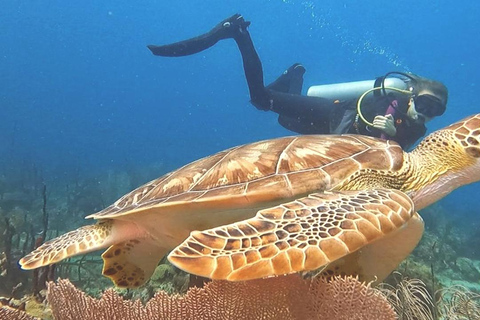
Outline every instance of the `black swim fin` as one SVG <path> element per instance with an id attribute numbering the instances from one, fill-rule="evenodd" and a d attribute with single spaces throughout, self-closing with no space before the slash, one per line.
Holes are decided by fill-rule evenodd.
<path id="1" fill-rule="evenodd" d="M 244 20 L 244 19 L 240 14 L 236 14 L 224 20 L 207 33 L 201 35 L 197 37 L 167 45 L 158 46 L 154 45 L 149 45 L 147 46 L 153 54 L 158 56 L 175 57 L 191 55 L 202 51 L 212 46 L 220 40 L 230 38 L 235 38 L 236 35 L 245 31 L 250 24 L 250 22 Z"/>
<path id="2" fill-rule="evenodd" d="M 265 88 L 281 92 L 300 95 L 302 90 L 303 84 L 303 76 L 306 70 L 301 64 L 295 63 L 290 67 L 286 70 L 274 81 Z"/>

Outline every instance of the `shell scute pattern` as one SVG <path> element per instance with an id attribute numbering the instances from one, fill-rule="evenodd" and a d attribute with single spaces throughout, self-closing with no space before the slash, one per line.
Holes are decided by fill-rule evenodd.
<path id="1" fill-rule="evenodd" d="M 297 172 L 293 172 L 285 175 L 287 180 L 287 184 L 291 189 L 296 190 L 297 194 L 302 194 L 307 192 L 310 190 L 323 190 L 327 189 L 331 182 L 331 178 L 326 172 L 321 169 L 313 169 Z"/>
<path id="2" fill-rule="evenodd" d="M 312 169 L 312 162 L 318 168 L 322 167 L 338 160 L 345 158 L 362 151 L 370 147 L 362 141 L 354 138 L 353 136 L 346 136 L 338 137 L 334 140 L 327 137 L 329 136 L 304 136 L 294 141 L 287 147 L 279 160 L 277 173 L 281 174 L 304 170 Z M 318 143 L 321 139 L 321 144 Z M 342 147 L 337 147 L 342 144 Z"/>
<path id="3" fill-rule="evenodd" d="M 365 167 L 381 170 L 390 170 L 401 163 L 398 156 L 402 149 L 396 144 L 387 145 L 383 142 L 369 137 L 347 136 L 338 136 L 333 139 L 329 136 L 313 136 L 289 137 L 259 142 L 230 149 L 192 163 L 138 188 L 120 199 L 111 206 L 89 217 L 98 218 L 112 217 L 129 213 L 133 211 L 176 203 L 213 201 L 220 198 L 229 198 L 235 204 L 234 197 L 241 198 L 237 204 L 253 203 L 274 198 L 286 198 L 307 193 L 313 190 L 325 190 Z"/>
<path id="4" fill-rule="evenodd" d="M 385 149 L 369 149 L 364 152 L 354 156 L 352 158 L 361 165 L 363 169 L 381 170 L 385 168 L 386 164 L 390 164 L 390 171 L 398 171 L 401 167 L 403 162 L 397 160 L 403 158 L 403 151 L 399 145 L 395 144 L 389 146 Z"/>
<path id="5" fill-rule="evenodd" d="M 328 164 L 322 167 L 322 169 L 328 176 L 333 177 L 337 176 L 341 179 L 346 176 L 349 172 L 356 171 L 362 169 L 362 165 L 358 162 L 350 158 L 344 158 L 346 159 L 342 159 L 339 161 L 335 161 Z"/>
<path id="6" fill-rule="evenodd" d="M 249 195 L 255 194 L 257 191 L 270 189 L 275 188 L 278 193 L 285 197 L 291 196 L 290 187 L 289 182 L 284 175 L 276 175 L 265 179 L 259 179 L 245 184 L 244 186 Z M 209 193 L 210 196 L 210 193 L 214 194 L 215 190 L 211 190 Z M 251 199 L 254 200 L 253 196 Z"/>
<path id="7" fill-rule="evenodd" d="M 198 197 L 202 193 L 194 193 L 186 197 L 184 196 L 192 184 L 196 183 L 198 179 L 206 173 L 210 168 L 227 154 L 237 148 L 233 148 L 218 153 L 212 156 L 198 160 L 175 171 L 171 172 L 140 187 L 127 194 L 105 209 L 88 217 L 99 217 L 120 214 L 142 207 L 148 206 L 164 202 L 170 198 L 177 195 L 184 195 L 183 201 L 191 200 L 191 197 Z"/>

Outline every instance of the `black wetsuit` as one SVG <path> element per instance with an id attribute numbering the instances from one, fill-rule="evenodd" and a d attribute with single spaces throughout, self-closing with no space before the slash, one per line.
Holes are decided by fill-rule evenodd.
<path id="1" fill-rule="evenodd" d="M 355 122 L 356 114 L 356 100 L 341 102 L 340 103 L 319 97 L 301 95 L 301 91 L 305 69 L 300 64 L 295 64 L 271 84 L 265 87 L 264 82 L 262 65 L 247 28 L 250 23 L 243 20 L 240 15 L 234 15 L 219 24 L 209 32 L 198 37 L 168 45 L 158 46 L 148 45 L 153 54 L 161 56 L 181 56 L 193 54 L 204 50 L 212 46 L 220 40 L 230 38 L 234 39 L 241 53 L 245 74 L 247 81 L 252 105 L 261 110 L 272 111 L 280 115 L 278 120 L 281 125 L 289 130 L 303 134 L 357 133 L 372 136 L 382 136 L 378 130 L 368 128 L 364 123 Z M 419 125 L 410 122 L 406 116 L 406 104 L 402 100 L 398 111 L 394 116 L 396 122 L 397 134 L 390 138 L 398 142 L 403 148 L 407 148 L 425 134 L 426 129 L 423 124 Z M 388 99 L 377 99 L 373 107 L 367 105 L 365 113 L 368 119 L 372 121 L 375 115 L 384 115 L 389 105 Z"/>

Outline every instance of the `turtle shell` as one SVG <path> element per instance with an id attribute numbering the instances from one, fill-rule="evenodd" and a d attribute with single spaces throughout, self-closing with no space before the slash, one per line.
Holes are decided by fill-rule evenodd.
<path id="1" fill-rule="evenodd" d="M 249 207 L 262 208 L 317 191 L 353 188 L 347 184 L 361 170 L 373 170 L 387 174 L 392 174 L 400 169 L 403 163 L 403 152 L 400 146 L 394 142 L 359 135 L 307 135 L 267 140 L 232 148 L 194 162 L 143 185 L 122 197 L 110 206 L 99 212 L 88 217 L 97 219 L 114 218 L 149 211 L 154 208 L 158 212 L 168 208 L 169 212 L 201 209 L 206 210 L 226 210 Z M 378 185 L 376 181 L 370 180 L 371 187 Z M 360 189 L 366 184 L 362 184 L 355 189 Z"/>

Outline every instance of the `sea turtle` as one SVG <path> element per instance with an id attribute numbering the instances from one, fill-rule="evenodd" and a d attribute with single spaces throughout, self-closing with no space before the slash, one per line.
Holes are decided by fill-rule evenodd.
<path id="1" fill-rule="evenodd" d="M 366 280 L 382 280 L 414 249 L 423 232 L 423 221 L 416 212 L 438 200 L 459 186 L 480 180 L 480 113 L 428 135 L 412 152 L 404 152 L 396 142 L 358 135 L 310 135 L 278 138 L 232 148 L 194 162 L 144 185 L 124 196 L 107 208 L 87 217 L 99 220 L 97 224 L 82 227 L 47 242 L 19 261 L 23 269 L 32 269 L 51 264 L 72 256 L 105 248 L 103 274 L 120 287 L 138 287 L 148 280 L 161 258 L 170 250 L 169 259 L 176 266 L 190 273 L 214 279 L 245 280 L 324 268 L 323 273 L 355 274 Z"/>

